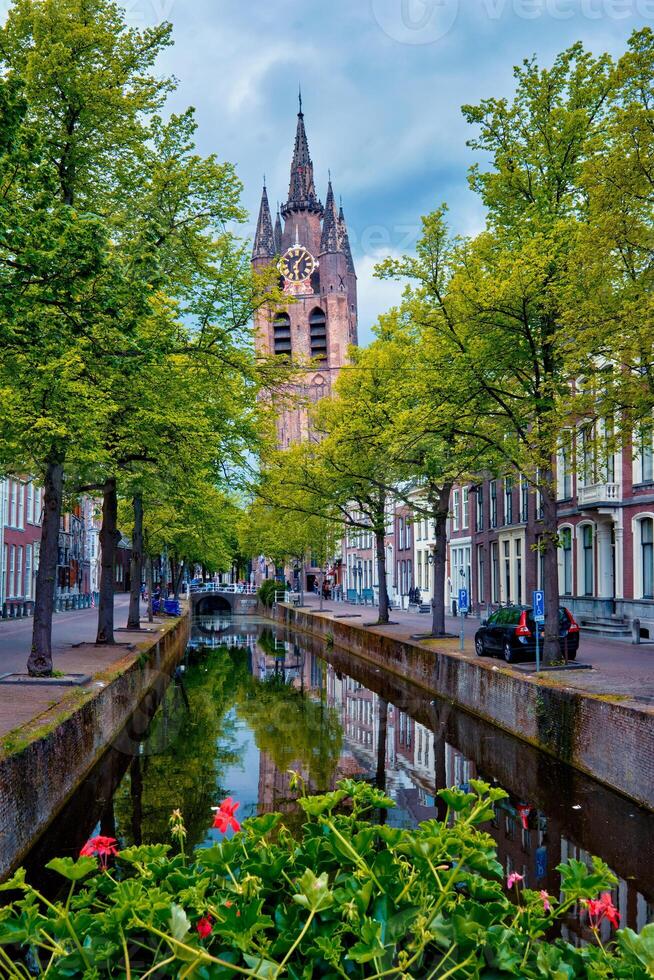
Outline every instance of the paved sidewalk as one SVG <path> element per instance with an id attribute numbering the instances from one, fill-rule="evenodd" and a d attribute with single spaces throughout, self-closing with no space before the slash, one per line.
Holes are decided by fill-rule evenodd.
<path id="1" fill-rule="evenodd" d="M 635 645 L 628 640 L 590 636 L 582 632 L 577 660 L 593 666 L 594 670 L 572 670 L 560 672 L 547 672 L 548 680 L 561 686 L 604 694 L 613 694 L 637 703 L 641 708 L 651 706 L 654 710 L 654 643 Z M 382 627 L 370 625 L 371 630 L 402 639 L 418 634 L 428 634 L 431 630 L 431 615 L 393 609 L 390 615 L 394 625 Z M 357 606 L 346 602 L 323 601 L 324 615 L 355 624 L 374 624 L 378 608 Z M 447 631 L 458 634 L 456 639 L 438 640 L 425 640 L 424 644 L 449 652 L 458 653 L 461 619 L 448 616 L 446 622 Z M 474 649 L 474 635 L 479 626 L 479 618 L 467 617 L 464 621 L 464 656 L 477 660 Z M 315 595 L 305 595 L 304 601 L 308 610 L 318 612 L 320 601 Z M 498 660 L 503 667 L 514 669 Z"/>
<path id="2" fill-rule="evenodd" d="M 94 642 L 97 624 L 97 609 L 89 609 L 56 614 L 53 623 L 53 661 L 55 670 L 70 673 L 86 674 L 92 677 L 138 655 L 136 645 L 153 636 L 152 629 L 146 631 L 148 624 L 142 622 L 142 630 L 138 632 L 125 632 L 130 596 L 120 595 L 115 598 L 115 624 L 120 631 L 116 634 L 117 645 L 112 647 L 96 647 Z M 39 716 L 61 703 L 79 695 L 80 687 L 67 687 L 41 680 L 37 685 L 0 684 L 0 737 L 29 722 L 38 722 Z M 31 642 L 33 619 L 27 618 L 17 621 L 0 623 L 0 675 L 16 672 L 25 673 Z M 158 631 L 162 625 L 155 621 L 154 629 Z"/>

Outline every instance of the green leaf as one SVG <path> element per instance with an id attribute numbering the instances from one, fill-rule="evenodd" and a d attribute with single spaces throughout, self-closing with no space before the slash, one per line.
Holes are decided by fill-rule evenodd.
<path id="1" fill-rule="evenodd" d="M 255 971 L 254 976 L 263 980 L 272 980 L 277 974 L 279 967 L 277 963 L 260 957 L 256 957 L 249 955 L 244 955 L 244 959 L 250 969 Z"/>
<path id="2" fill-rule="evenodd" d="M 19 868 L 12 877 L 5 882 L 0 884 L 0 892 L 16 890 L 23 890 L 27 888 L 26 879 L 26 872 L 24 868 Z"/>
<path id="3" fill-rule="evenodd" d="M 179 905 L 173 904 L 171 907 L 171 913 L 169 921 L 169 926 L 172 937 L 181 942 L 188 934 L 190 930 L 190 922 L 185 911 Z"/>
<path id="4" fill-rule="evenodd" d="M 360 940 L 349 949 L 348 958 L 360 963 L 365 963 L 377 958 L 382 957 L 385 953 L 385 948 L 381 940 L 382 924 L 366 917 L 361 927 Z"/>
<path id="5" fill-rule="evenodd" d="M 293 900 L 298 904 L 315 912 L 322 911 L 332 906 L 335 898 L 329 888 L 328 874 L 324 873 L 317 877 L 308 867 L 297 883 L 301 893 L 293 895 Z"/>
<path id="6" fill-rule="evenodd" d="M 476 800 L 475 794 L 471 793 L 467 793 L 457 789 L 443 789 L 438 791 L 437 795 L 443 800 L 450 809 L 456 812 L 462 812 L 470 807 Z"/>
<path id="7" fill-rule="evenodd" d="M 268 813 L 261 816 L 249 818 L 244 821 L 241 828 L 250 836 L 257 838 L 263 838 L 277 828 L 283 817 L 281 813 Z"/>
<path id="8" fill-rule="evenodd" d="M 654 923 L 645 926 L 639 935 L 627 928 L 618 931 L 616 938 L 618 946 L 628 962 L 636 962 L 647 970 L 648 974 L 654 978 Z"/>
<path id="9" fill-rule="evenodd" d="M 559 865 L 556 869 L 561 874 L 561 889 L 568 898 L 594 898 L 600 891 L 609 890 L 617 883 L 617 878 L 605 862 L 593 856 L 591 871 L 585 863 L 576 859 L 571 859 L 566 863 Z"/>
<path id="10" fill-rule="evenodd" d="M 82 857 L 76 860 L 69 857 L 63 858 L 55 858 L 46 864 L 47 868 L 59 874 L 66 879 L 72 882 L 79 882 L 98 869 L 98 862 L 96 858 L 92 857 Z"/>

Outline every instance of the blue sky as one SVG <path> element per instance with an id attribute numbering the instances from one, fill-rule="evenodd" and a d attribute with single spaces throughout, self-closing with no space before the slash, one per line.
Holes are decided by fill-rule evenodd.
<path id="1" fill-rule="evenodd" d="M 180 80 L 174 104 L 196 106 L 201 150 L 235 162 L 245 186 L 244 201 L 255 221 L 264 170 L 272 203 L 286 197 L 296 118 L 298 81 L 302 84 L 307 129 L 320 194 L 324 201 L 329 167 L 337 196 L 342 194 L 360 279 L 360 342 L 368 342 L 375 318 L 399 296 L 396 285 L 376 282 L 372 275 L 375 262 L 385 255 L 411 249 L 422 215 L 446 200 L 456 231 L 475 232 L 484 220 L 476 198 L 468 189 L 466 175 L 474 154 L 465 145 L 470 135 L 459 105 L 512 93 L 512 66 L 535 53 L 542 64 L 549 64 L 557 52 L 579 39 L 595 52 L 621 53 L 632 30 L 649 23 L 654 28 L 654 0 L 312 0 L 125 0 L 129 19 L 135 23 L 151 23 L 164 17 L 174 23 L 176 45 L 166 55 L 162 65 Z"/>

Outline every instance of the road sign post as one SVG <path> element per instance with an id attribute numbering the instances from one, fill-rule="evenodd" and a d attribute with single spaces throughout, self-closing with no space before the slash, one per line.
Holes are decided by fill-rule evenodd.
<path id="1" fill-rule="evenodd" d="M 539 642 L 540 624 L 545 623 L 545 595 L 543 590 L 534 590 L 533 595 L 533 611 L 535 624 L 536 638 L 536 656 L 537 672 L 540 672 L 540 647 Z"/>
<path id="2" fill-rule="evenodd" d="M 460 651 L 464 652 L 464 640 L 465 636 L 464 631 L 465 616 L 469 610 L 469 598 L 467 588 L 460 588 L 458 591 L 458 598 L 459 612 L 461 620 L 460 643 Z"/>

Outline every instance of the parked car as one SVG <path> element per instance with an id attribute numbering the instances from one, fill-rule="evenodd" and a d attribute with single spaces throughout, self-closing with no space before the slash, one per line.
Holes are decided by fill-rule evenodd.
<path id="1" fill-rule="evenodd" d="M 502 656 L 506 662 L 513 663 L 521 660 L 528 661 L 535 660 L 536 648 L 536 625 L 534 621 L 532 608 L 527 606 L 510 605 L 499 609 L 486 620 L 482 620 L 481 628 L 475 633 L 475 648 L 478 656 Z M 575 660 L 579 644 L 580 629 L 571 612 L 566 607 L 559 607 L 559 639 L 562 657 L 566 655 L 569 660 Z M 542 641 L 544 633 L 544 624 L 539 624 L 539 635 L 542 651 Z"/>

